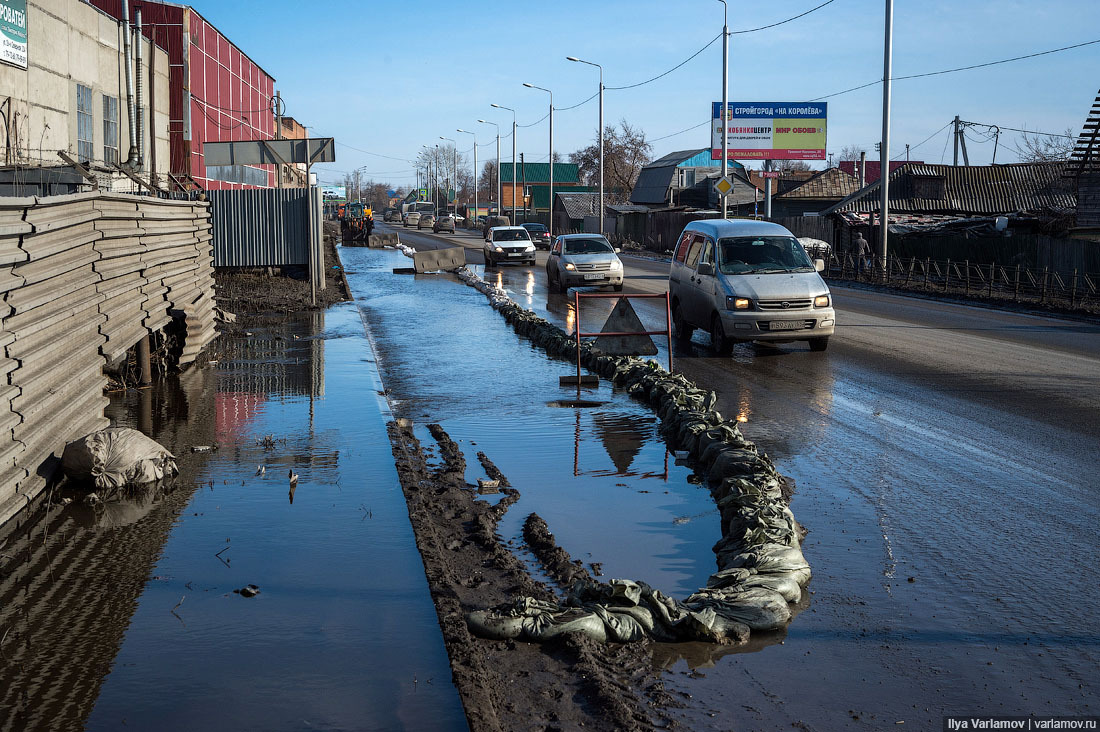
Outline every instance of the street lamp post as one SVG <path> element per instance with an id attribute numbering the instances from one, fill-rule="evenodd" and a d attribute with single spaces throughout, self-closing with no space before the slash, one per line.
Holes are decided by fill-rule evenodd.
<path id="1" fill-rule="evenodd" d="M 456 195 L 455 200 L 455 214 L 457 217 L 457 194 L 458 190 L 457 181 L 457 141 L 452 139 L 440 136 L 440 139 L 452 142 L 453 146 L 453 158 L 452 183 L 454 186 Z"/>
<path id="2" fill-rule="evenodd" d="M 499 126 L 497 123 L 479 119 L 478 123 L 491 124 L 496 128 L 496 191 L 497 193 L 496 198 L 498 206 L 498 216 L 502 207 L 501 196 L 500 161 L 500 143 Z"/>
<path id="3" fill-rule="evenodd" d="M 490 105 L 495 108 L 511 111 L 513 115 L 512 144 L 512 212 L 512 223 L 515 224 L 516 196 L 517 172 L 516 153 L 517 140 L 516 142 L 517 130 L 516 117 L 515 110 L 495 103 Z"/>
<path id="4" fill-rule="evenodd" d="M 473 163 L 474 179 L 473 188 L 474 210 L 475 224 L 477 219 L 478 203 L 477 179 L 476 175 L 477 167 L 477 146 L 476 133 L 466 131 L 462 129 L 458 129 L 457 132 L 467 134 L 471 134 L 473 137 Z"/>
<path id="5" fill-rule="evenodd" d="M 599 233 L 604 234 L 604 108 L 603 91 L 604 93 L 603 70 L 602 65 L 570 56 L 567 60 L 598 67 L 600 72 L 599 83 Z"/>
<path id="6" fill-rule="evenodd" d="M 720 119 L 722 130 L 722 157 L 721 174 L 724 180 L 728 173 L 728 136 L 727 121 L 728 99 L 728 55 L 729 43 L 728 20 L 728 9 L 727 0 L 719 0 L 724 6 L 723 41 L 722 80 L 723 87 L 722 96 L 722 107 L 720 115 Z M 728 199 L 727 195 L 722 195 L 722 219 L 728 218 Z"/>
<path id="7" fill-rule="evenodd" d="M 545 91 L 550 95 L 549 118 L 549 193 L 548 216 L 548 230 L 552 241 L 553 239 L 553 225 L 552 210 L 553 202 L 554 166 L 553 125 L 553 114 L 554 110 L 553 101 L 553 95 L 551 90 L 527 83 L 523 83 L 524 87 Z"/>

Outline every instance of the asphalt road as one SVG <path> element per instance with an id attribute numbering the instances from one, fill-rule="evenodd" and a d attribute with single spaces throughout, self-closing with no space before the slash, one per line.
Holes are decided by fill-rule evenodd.
<path id="1" fill-rule="evenodd" d="M 743 429 L 798 485 L 791 508 L 810 532 L 803 549 L 814 570 L 812 607 L 792 625 L 785 649 L 722 658 L 723 672 L 685 683 L 687 694 L 722 696 L 733 672 L 743 670 L 768 693 L 747 704 L 731 703 L 713 719 L 714 728 L 788 729 L 797 721 L 818 729 L 836 727 L 835 708 L 849 710 L 852 728 L 905 720 L 939 726 L 941 713 L 1096 714 L 1097 686 L 1092 673 L 1100 663 L 1100 591 L 1093 558 L 1100 515 L 1100 324 L 834 285 L 837 330 L 826 353 L 810 353 L 805 342 L 771 346 L 739 344 L 730 358 L 715 358 L 705 333 L 674 351 L 676 369 L 717 394 L 720 411 L 744 419 Z M 572 296 L 547 294 L 542 252 L 535 267 L 501 267 L 489 273 L 521 304 L 567 329 L 573 324 Z M 668 264 L 627 256 L 626 292 L 665 292 Z M 480 236 L 437 237 L 398 228 L 404 242 L 419 249 L 463 243 L 471 264 L 481 263 Z M 643 323 L 664 324 L 658 301 L 636 301 Z M 598 305 L 583 305 L 581 316 L 598 330 Z"/>

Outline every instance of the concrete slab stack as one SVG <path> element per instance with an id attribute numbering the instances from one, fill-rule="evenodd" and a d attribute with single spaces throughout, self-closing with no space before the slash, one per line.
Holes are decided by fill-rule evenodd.
<path id="1" fill-rule="evenodd" d="M 107 425 L 104 365 L 120 360 L 141 338 L 169 324 L 175 316 L 185 318 L 184 363 L 190 363 L 214 337 L 214 289 L 209 214 L 205 203 L 92 192 L 67 196 L 0 199 L 0 487 L 0 523 L 42 491 L 66 443 Z"/>

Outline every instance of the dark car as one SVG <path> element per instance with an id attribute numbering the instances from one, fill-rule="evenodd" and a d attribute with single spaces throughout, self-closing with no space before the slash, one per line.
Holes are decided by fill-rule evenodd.
<path id="1" fill-rule="evenodd" d="M 489 237 L 489 232 L 492 227 L 510 226 L 510 222 L 508 218 L 503 216 L 488 216 L 482 225 L 482 229 L 483 239 L 487 241 Z"/>
<path id="2" fill-rule="evenodd" d="M 547 227 L 540 223 L 525 223 L 520 225 L 528 231 L 536 248 L 541 248 L 549 250 L 551 246 L 551 240 L 550 233 Z"/>

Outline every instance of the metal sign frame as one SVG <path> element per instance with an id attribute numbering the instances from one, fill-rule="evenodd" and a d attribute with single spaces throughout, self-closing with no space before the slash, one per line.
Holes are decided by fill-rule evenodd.
<path id="1" fill-rule="evenodd" d="M 672 374 L 673 366 L 672 332 L 670 299 L 669 293 L 659 294 L 588 293 L 582 293 L 574 291 L 575 300 L 574 305 L 576 315 L 575 328 L 577 364 L 577 388 L 579 396 L 581 385 L 581 337 L 588 337 L 644 335 L 648 336 L 659 335 L 666 335 L 668 339 L 668 371 Z M 621 299 L 666 299 L 666 329 L 657 331 L 617 332 L 598 332 L 588 333 L 582 332 L 580 325 L 580 298 Z"/>

